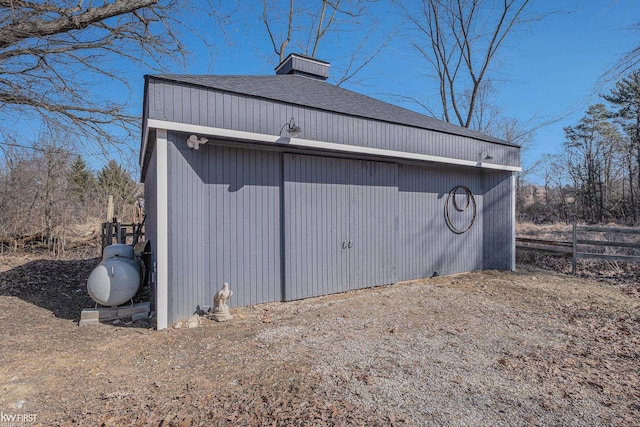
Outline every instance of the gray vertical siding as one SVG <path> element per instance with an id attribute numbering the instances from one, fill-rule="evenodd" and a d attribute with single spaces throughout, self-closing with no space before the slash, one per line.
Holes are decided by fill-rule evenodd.
<path id="1" fill-rule="evenodd" d="M 349 239 L 349 196 L 348 189 L 349 169 L 347 160 L 285 154 L 284 169 L 284 189 L 285 275 L 285 299 L 291 300 L 345 291 L 349 289 L 348 263 L 349 251 L 341 245 Z"/>
<path id="2" fill-rule="evenodd" d="M 396 255 L 394 234 L 397 221 L 397 164 L 330 158 L 316 156 L 285 154 L 284 168 L 285 280 L 285 298 L 291 300 L 396 282 Z"/>
<path id="3" fill-rule="evenodd" d="M 465 172 L 451 168 L 447 169 L 405 165 L 399 167 L 399 210 L 398 265 L 401 280 L 406 280 L 429 277 L 435 273 L 441 275 L 482 269 L 483 225 L 483 207 L 484 199 L 477 173 Z M 457 185 L 465 185 L 473 192 L 477 206 L 476 218 L 473 226 L 466 233 L 458 234 L 451 231 L 445 220 L 445 204 L 449 191 Z M 460 214 L 451 209 L 452 221 L 461 227 L 469 221 L 468 215 L 464 213 Z"/>
<path id="4" fill-rule="evenodd" d="M 234 296 L 230 302 L 233 307 L 273 301 L 297 299 L 430 276 L 435 272 L 442 275 L 485 268 L 509 269 L 511 261 L 509 228 L 511 219 L 510 173 L 484 173 L 478 170 L 407 165 L 306 155 L 206 144 L 196 151 L 186 147 L 187 134 L 169 133 L 168 159 L 169 189 L 169 323 L 186 318 L 200 307 L 210 306 L 214 294 L 225 281 L 230 283 Z M 448 192 L 458 184 L 470 188 L 476 200 L 475 223 L 467 233 L 457 234 L 447 227 L 444 211 Z M 148 213 L 154 217 L 155 166 L 151 161 L 146 185 Z M 452 221 L 462 229 L 470 219 L 469 211 L 460 213 L 452 209 Z M 155 239 L 155 228 L 150 220 L 149 239 Z M 343 242 L 353 245 L 343 249 Z"/>
<path id="5" fill-rule="evenodd" d="M 493 173 L 485 173 L 483 179 L 486 190 L 485 195 L 484 232 L 485 238 L 483 247 L 484 261 L 484 269 L 491 269 L 506 270 L 511 269 L 513 258 L 512 250 L 513 240 L 511 229 L 513 222 L 513 209 L 511 187 L 511 173 L 505 172 L 497 172 Z"/>
<path id="6" fill-rule="evenodd" d="M 349 269 L 351 290 L 397 282 L 396 256 L 398 212 L 397 165 L 388 163 L 365 161 L 351 161 L 349 169 L 351 173 L 349 189 L 349 242 L 353 245 L 349 250 Z"/>
<path id="7" fill-rule="evenodd" d="M 276 73 L 281 75 L 283 74 L 296 73 L 300 71 L 304 74 L 309 74 L 320 77 L 324 80 L 328 78 L 329 68 L 329 64 L 324 62 L 296 56 L 287 57 L 284 62 L 278 66 Z"/>
<path id="8" fill-rule="evenodd" d="M 169 323 L 186 318 L 198 308 L 211 305 L 212 297 L 224 281 L 230 282 L 234 294 L 230 305 L 241 306 L 272 301 L 298 299 L 430 276 L 435 272 L 440 275 L 490 268 L 510 268 L 510 239 L 505 233 L 511 217 L 510 173 L 484 173 L 471 169 L 440 168 L 274 152 L 208 144 L 195 151 L 185 147 L 186 134 L 169 133 L 169 243 Z M 445 204 L 449 191 L 457 185 L 467 186 L 474 195 L 476 203 L 475 223 L 470 230 L 462 234 L 453 233 L 445 221 Z M 451 220 L 461 229 L 470 221 L 471 208 L 461 213 L 451 209 Z M 147 179 L 147 209 L 154 208 L 154 179 Z M 153 240 L 155 230 L 152 225 L 147 236 Z M 152 165 L 149 177 L 156 176 Z"/>
<path id="9" fill-rule="evenodd" d="M 157 233 L 157 184 L 156 151 L 154 150 L 152 154 L 149 166 L 147 179 L 144 184 L 144 190 L 145 204 L 144 208 L 146 216 L 145 223 L 145 240 L 150 242 L 152 253 L 151 255 L 154 265 L 156 261 L 157 245 L 156 246 Z M 151 283 L 152 288 L 153 300 L 155 302 L 157 294 L 156 289 L 156 282 Z M 155 273 L 151 278 L 156 278 Z"/>
<path id="10" fill-rule="evenodd" d="M 224 147 L 211 147 L 210 171 L 207 196 L 211 204 L 207 218 L 209 223 L 200 230 L 204 235 L 208 232 L 211 246 L 208 259 L 210 280 L 216 283 L 211 298 L 224 281 L 229 282 L 234 294 L 231 304 L 242 306 L 264 302 L 281 300 L 280 217 L 280 154 L 272 152 Z"/>
<path id="11" fill-rule="evenodd" d="M 393 123 L 353 116 L 244 95 L 150 78 L 148 92 L 149 118 L 198 125 L 273 135 L 279 135 L 283 125 L 293 117 L 302 130 L 301 138 L 350 145 L 432 155 L 478 162 L 480 153 L 485 149 L 493 158 L 490 163 L 515 166 L 520 164 L 518 147 L 482 141 L 468 137 L 408 126 L 402 123 Z"/>
<path id="12" fill-rule="evenodd" d="M 200 307 L 210 306 L 214 295 L 224 282 L 229 282 L 234 294 L 230 302 L 231 306 L 243 306 L 263 302 L 281 300 L 280 253 L 280 154 L 272 152 L 206 145 L 197 150 L 188 149 L 185 142 L 188 134 L 170 133 L 169 138 L 169 235 L 169 299 L 170 305 L 169 322 L 186 318 Z"/>
<path id="13" fill-rule="evenodd" d="M 200 220 L 207 210 L 208 201 L 205 195 L 206 187 L 201 177 L 203 158 L 202 153 L 186 149 L 185 139 L 179 134 L 169 133 L 168 154 L 168 192 L 168 218 L 169 246 L 168 250 L 169 268 L 169 280 L 168 293 L 169 309 L 168 320 L 170 324 L 177 319 L 187 317 L 194 313 L 198 308 L 210 303 L 203 298 L 205 283 L 206 254 L 202 238 L 202 225 Z"/>

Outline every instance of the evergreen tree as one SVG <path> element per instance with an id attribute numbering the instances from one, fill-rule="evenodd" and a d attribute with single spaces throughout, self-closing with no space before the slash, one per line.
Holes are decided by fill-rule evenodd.
<path id="1" fill-rule="evenodd" d="M 628 143 L 626 149 L 626 156 L 629 161 L 625 162 L 628 169 L 631 215 L 636 222 L 639 210 L 638 203 L 638 195 L 640 191 L 640 70 L 636 70 L 627 77 L 620 80 L 610 94 L 602 96 L 616 108 L 615 116 L 622 126 L 623 129 L 628 138 Z"/>
<path id="2" fill-rule="evenodd" d="M 84 207 L 92 198 L 96 189 L 96 179 L 94 173 L 87 168 L 86 163 L 80 155 L 78 155 L 70 166 L 68 174 L 68 185 L 69 195 L 74 198 Z"/>
<path id="3" fill-rule="evenodd" d="M 137 186 L 129 173 L 114 160 L 110 160 L 107 165 L 100 170 L 97 175 L 97 186 L 100 198 L 106 206 L 109 195 L 112 195 L 114 200 L 114 215 L 119 218 L 123 218 L 127 207 L 133 205 L 136 200 Z"/>
<path id="4" fill-rule="evenodd" d="M 612 173 L 620 143 L 620 136 L 617 130 L 610 120 L 610 114 L 603 104 L 597 104 L 589 107 L 586 114 L 576 126 L 569 126 L 564 128 L 566 138 L 565 149 L 567 156 L 568 172 L 573 182 L 576 193 L 576 199 L 582 211 L 583 218 L 591 223 L 601 222 L 608 214 L 614 178 Z"/>

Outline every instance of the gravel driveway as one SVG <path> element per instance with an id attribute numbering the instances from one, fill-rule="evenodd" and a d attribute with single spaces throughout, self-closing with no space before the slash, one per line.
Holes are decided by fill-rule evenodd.
<path id="1" fill-rule="evenodd" d="M 154 331 L 142 322 L 79 328 L 75 317 L 62 315 L 36 298 L 28 297 L 36 281 L 28 281 L 29 270 L 17 266 L 0 273 L 0 409 L 6 414 L 35 414 L 40 425 L 295 425 L 572 426 L 637 425 L 640 418 L 640 301 L 609 285 L 532 269 L 509 272 L 488 271 L 435 278 L 299 301 L 233 309 L 234 320 L 219 324 L 201 315 L 199 327 Z M 77 262 L 78 274 L 70 274 L 64 285 L 71 302 L 83 287 L 92 263 Z M 37 288 L 54 290 L 61 282 L 42 275 Z"/>

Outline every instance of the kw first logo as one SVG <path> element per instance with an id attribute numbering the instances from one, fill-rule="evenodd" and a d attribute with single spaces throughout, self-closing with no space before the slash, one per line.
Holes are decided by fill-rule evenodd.
<path id="1" fill-rule="evenodd" d="M 37 414 L 26 414 L 22 413 L 16 414 L 10 414 L 0 411 L 0 427 L 17 426 L 20 424 L 30 424 L 35 423 L 37 418 Z"/>

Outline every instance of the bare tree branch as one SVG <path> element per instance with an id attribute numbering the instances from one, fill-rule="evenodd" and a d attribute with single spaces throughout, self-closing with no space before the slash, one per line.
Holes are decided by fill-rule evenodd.
<path id="1" fill-rule="evenodd" d="M 341 77 L 336 81 L 336 86 L 340 86 L 354 77 L 363 69 L 371 63 L 386 46 L 386 42 L 377 48 L 374 53 L 365 58 L 359 65 L 355 65 L 357 55 L 350 56 L 349 63 L 345 71 Z M 363 48 L 364 42 L 359 46 L 358 51 Z"/>
<path id="2" fill-rule="evenodd" d="M 0 108 L 7 123 L 28 119 L 98 143 L 94 146 L 104 151 L 105 147 L 119 144 L 122 140 L 114 131 L 114 126 L 125 131 L 127 140 L 133 140 L 139 125 L 137 117 L 128 112 L 127 100 L 112 101 L 94 89 L 103 82 L 116 83 L 129 90 L 130 76 L 122 72 L 120 65 L 124 60 L 150 70 L 160 70 L 168 58 L 168 63 L 184 62 L 186 52 L 176 28 L 190 29 L 181 23 L 181 13 L 188 9 L 188 3 L 175 0 L 116 0 L 85 3 L 77 0 L 0 0 Z M 1 124 L 0 137 L 7 137 L 17 132 L 8 125 Z"/>
<path id="3" fill-rule="evenodd" d="M 74 30 L 81 30 L 91 25 L 113 17 L 133 12 L 139 9 L 156 4 L 160 0 L 117 0 L 112 3 L 106 3 L 99 7 L 94 8 L 90 7 L 83 11 L 78 8 L 69 9 L 65 8 L 54 9 L 48 3 L 43 6 L 29 2 L 9 2 L 12 6 L 31 10 L 35 12 L 52 12 L 60 16 L 54 19 L 47 19 L 41 15 L 29 14 L 22 15 L 26 18 L 19 20 L 11 24 L 0 27 L 0 50 L 10 46 L 22 40 L 35 37 L 40 38 L 56 34 L 60 34 Z"/>
<path id="4" fill-rule="evenodd" d="M 322 38 L 324 37 L 334 22 L 337 13 L 338 13 L 341 0 L 337 0 L 336 4 L 332 4 L 327 0 L 323 0 L 321 10 L 319 14 L 320 18 L 317 27 L 315 40 L 311 55 L 312 57 L 316 56 L 318 47 Z M 324 19 L 326 15 L 326 10 L 329 5 L 333 9 L 327 23 L 323 26 Z"/>
<path id="5" fill-rule="evenodd" d="M 619 59 L 607 69 L 599 79 L 596 85 L 596 93 L 600 91 L 609 84 L 624 77 L 640 67 L 640 45 L 638 45 Z M 635 22 L 637 23 L 626 29 L 631 33 L 640 34 L 640 22 Z"/>
<path id="6" fill-rule="evenodd" d="M 267 0 L 263 0 L 263 22 L 268 34 L 275 54 L 278 55 L 280 64 L 283 61 L 286 55 L 286 49 L 291 40 L 293 29 L 294 7 L 294 0 L 290 0 L 289 5 L 288 18 L 287 31 L 287 35 L 279 44 L 276 42 L 274 34 L 272 30 L 268 13 L 268 9 L 269 5 Z"/>
<path id="7" fill-rule="evenodd" d="M 408 1 L 401 5 L 405 16 L 413 25 L 419 37 L 413 38 L 411 42 L 414 47 L 434 69 L 438 77 L 440 98 L 444 119 L 451 122 L 453 114 L 460 126 L 469 127 L 474 124 L 474 112 L 477 106 L 480 89 L 490 69 L 492 62 L 507 36 L 515 25 L 528 21 L 522 16 L 530 0 L 498 0 L 491 2 L 476 0 L 423 0 L 419 8 L 412 7 Z M 539 16 L 531 19 L 541 19 Z"/>
<path id="8" fill-rule="evenodd" d="M 280 62 L 284 60 L 292 46 L 298 48 L 298 52 L 309 56 L 315 57 L 321 53 L 321 48 L 336 40 L 339 34 L 355 31 L 362 26 L 358 19 L 367 16 L 367 0 L 354 0 L 346 2 L 339 0 L 298 0 L 295 4 L 295 11 L 293 0 L 288 3 L 288 13 L 284 10 L 278 11 L 277 3 L 272 0 L 263 0 L 263 8 L 262 19 L 274 53 Z M 349 59 L 346 69 L 336 81 L 340 85 L 351 79 L 372 62 L 386 43 L 382 43 L 372 54 L 363 59 L 358 57 L 360 53 L 364 51 L 364 44 L 369 38 L 371 31 L 369 32 Z"/>

